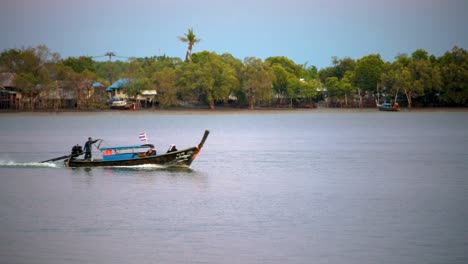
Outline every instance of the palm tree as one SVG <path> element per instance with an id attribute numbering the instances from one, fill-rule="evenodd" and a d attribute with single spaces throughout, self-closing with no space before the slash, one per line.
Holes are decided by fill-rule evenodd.
<path id="1" fill-rule="evenodd" d="M 193 28 L 190 28 L 186 34 L 183 34 L 186 36 L 178 36 L 179 40 L 180 40 L 183 42 L 188 43 L 188 49 L 186 55 L 186 61 L 192 62 L 192 49 L 194 44 L 199 42 L 202 40 L 195 37 L 197 36 L 193 33 Z"/>

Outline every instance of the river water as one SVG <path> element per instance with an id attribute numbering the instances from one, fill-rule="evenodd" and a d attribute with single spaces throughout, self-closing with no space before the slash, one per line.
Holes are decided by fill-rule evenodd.
<path id="1" fill-rule="evenodd" d="M 370 263 L 468 263 L 468 112 L 406 112 L 390 113 L 373 111 L 331 112 L 311 111 L 220 112 L 209 114 L 203 112 L 147 113 L 121 112 L 42 114 L 0 114 L 0 263 L 61 263 Z M 88 136 L 105 139 L 105 144 L 138 144 L 138 134 L 144 131 L 158 151 L 164 151 L 174 142 L 180 149 L 198 144 L 206 128 L 211 131 L 205 146 L 189 170 L 171 170 L 150 166 L 111 168 L 66 169 L 60 162 L 43 164 L 39 161 L 68 154 L 74 144 L 84 144 Z"/>

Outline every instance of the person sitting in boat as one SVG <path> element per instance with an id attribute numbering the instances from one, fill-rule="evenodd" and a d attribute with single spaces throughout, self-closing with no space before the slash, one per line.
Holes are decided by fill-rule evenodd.
<path id="1" fill-rule="evenodd" d="M 175 144 L 172 144 L 169 148 L 167 152 L 168 153 L 178 151 Z"/>
<path id="2" fill-rule="evenodd" d="M 85 155 L 84 159 L 91 159 L 92 157 L 92 144 L 96 143 L 99 139 L 97 139 L 93 141 L 91 137 L 89 137 L 87 142 L 85 144 L 83 148 L 85 153 Z"/>
<path id="3" fill-rule="evenodd" d="M 154 150 L 154 146 L 151 146 L 150 149 L 147 150 L 146 155 L 147 156 L 153 156 L 157 154 L 155 148 Z"/>

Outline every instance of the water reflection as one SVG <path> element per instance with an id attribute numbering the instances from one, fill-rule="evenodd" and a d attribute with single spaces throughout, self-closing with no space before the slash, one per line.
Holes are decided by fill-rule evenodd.
<path id="1" fill-rule="evenodd" d="M 73 175 L 82 175 L 82 172 L 86 172 L 84 173 L 89 176 L 93 176 L 93 169 L 91 168 L 68 168 L 71 169 Z"/>
<path id="2" fill-rule="evenodd" d="M 127 182 L 128 184 L 141 183 L 143 182 L 152 184 L 157 182 L 172 183 L 176 184 L 182 182 L 193 184 L 196 184 L 198 189 L 204 189 L 208 183 L 208 175 L 204 172 L 195 170 L 191 168 L 182 168 L 146 166 L 142 167 L 138 166 L 128 167 L 107 167 L 85 168 L 70 168 L 72 177 L 74 182 L 81 182 L 86 184 L 86 185 L 104 181 L 106 182 L 110 181 Z"/>
<path id="3" fill-rule="evenodd" d="M 104 167 L 99 167 L 91 168 L 93 167 L 79 168 L 70 168 L 74 175 L 80 174 L 84 171 L 88 175 L 93 176 L 93 172 L 99 172 L 99 174 L 110 175 L 131 174 L 133 175 L 140 172 L 163 172 L 179 174 L 180 173 L 189 174 L 193 174 L 198 172 L 190 168 L 176 167 L 165 167 L 149 165 L 144 166 L 126 166 Z"/>
<path id="4" fill-rule="evenodd" d="M 103 170 L 112 173 L 123 173 L 130 172 L 128 173 L 143 172 L 155 172 L 159 171 L 172 172 L 179 173 L 181 172 L 186 173 L 190 173 L 195 172 L 190 168 L 183 168 L 169 167 L 165 167 L 149 165 L 144 165 L 146 166 L 127 166 L 107 167 L 103 167 Z"/>

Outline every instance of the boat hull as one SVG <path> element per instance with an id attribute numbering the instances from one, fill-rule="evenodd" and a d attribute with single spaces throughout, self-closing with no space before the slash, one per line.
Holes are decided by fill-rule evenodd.
<path id="1" fill-rule="evenodd" d="M 400 109 L 398 105 L 394 105 L 387 103 L 383 103 L 385 104 L 378 104 L 377 106 L 379 111 L 399 111 Z"/>
<path id="2" fill-rule="evenodd" d="M 103 167 L 126 166 L 151 165 L 159 165 L 165 167 L 189 167 L 200 151 L 200 147 L 196 146 L 194 147 L 174 152 L 153 156 L 141 157 L 129 159 L 117 160 L 108 160 L 96 159 L 92 160 L 78 159 L 69 159 L 65 160 L 65 165 L 69 167 Z"/>
<path id="3" fill-rule="evenodd" d="M 110 107 L 110 109 L 117 110 L 129 110 L 132 108 L 128 107 L 121 107 L 115 106 L 117 107 Z"/>
<path id="4" fill-rule="evenodd" d="M 110 105 L 110 109 L 123 110 L 128 110 L 132 108 L 133 104 L 130 104 L 125 101 L 113 101 Z"/>
<path id="5" fill-rule="evenodd" d="M 395 111 L 395 112 L 400 110 L 400 108 L 392 108 L 382 107 L 377 108 L 381 111 Z"/>
<path id="6" fill-rule="evenodd" d="M 131 106 L 129 105 L 112 105 L 111 104 L 110 109 L 119 110 L 130 110 L 131 108 Z"/>

